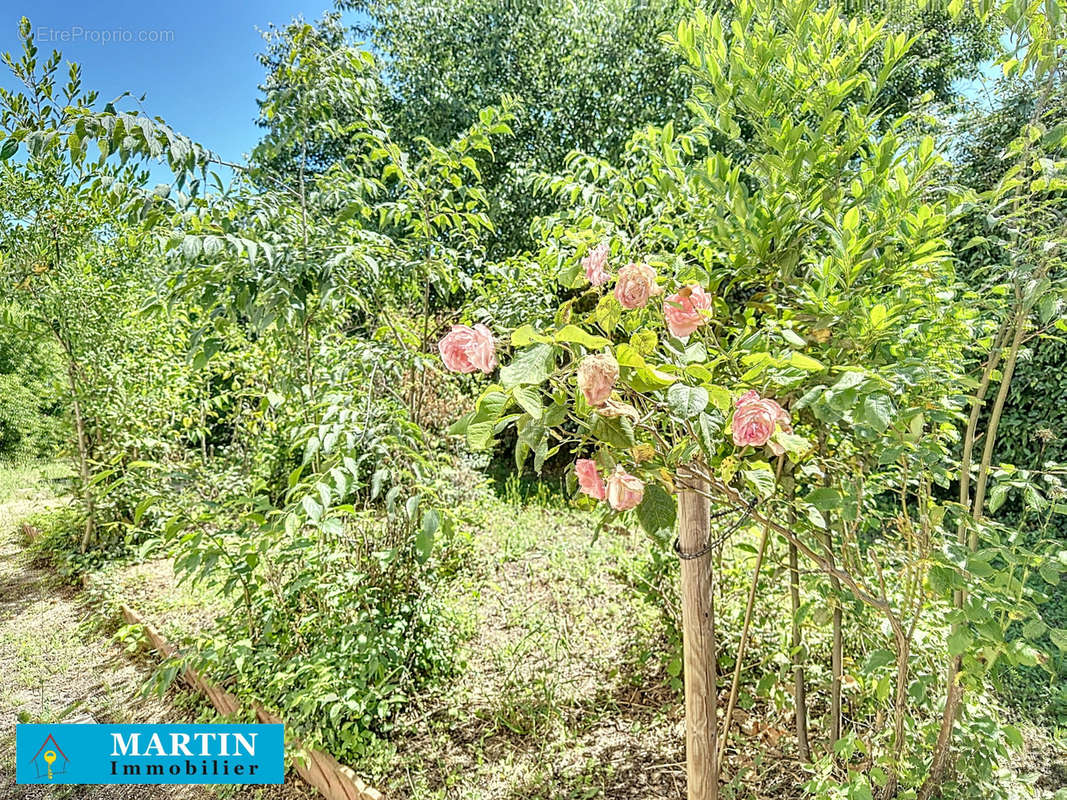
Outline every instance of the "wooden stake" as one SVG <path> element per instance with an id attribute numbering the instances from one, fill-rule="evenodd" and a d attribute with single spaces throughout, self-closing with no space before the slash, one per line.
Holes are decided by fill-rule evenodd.
<path id="1" fill-rule="evenodd" d="M 717 710 L 716 653 L 714 622 L 712 560 L 709 552 L 696 558 L 682 559 L 681 568 L 686 734 L 686 745 L 688 800 L 717 800 L 719 771 L 716 746 Z M 686 469 L 679 472 L 679 543 L 682 554 L 699 552 L 708 545 L 710 531 L 710 508 L 707 482 Z"/>

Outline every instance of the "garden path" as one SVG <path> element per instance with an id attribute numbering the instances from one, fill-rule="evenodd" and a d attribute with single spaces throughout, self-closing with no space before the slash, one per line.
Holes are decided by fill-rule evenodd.
<path id="1" fill-rule="evenodd" d="M 115 723 L 193 722 L 198 711 L 189 696 L 173 692 L 163 698 L 141 691 L 151 673 L 151 664 L 128 656 L 86 602 L 83 594 L 45 565 L 35 563 L 25 548 L 20 522 L 26 516 L 61 504 L 36 472 L 21 470 L 0 475 L 0 800 L 208 800 L 217 796 L 210 786 L 16 786 L 14 767 L 15 724 L 20 721 L 47 721 Z M 243 787 L 219 792 L 229 800 L 291 800 L 318 796 L 288 777 L 286 785 L 274 787 Z"/>

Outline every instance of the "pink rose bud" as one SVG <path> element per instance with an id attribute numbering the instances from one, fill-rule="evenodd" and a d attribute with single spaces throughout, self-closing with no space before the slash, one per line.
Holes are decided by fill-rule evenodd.
<path id="1" fill-rule="evenodd" d="M 644 490 L 644 484 L 640 479 L 627 473 L 621 466 L 617 466 L 607 483 L 607 499 L 610 506 L 617 511 L 623 511 L 631 509 L 640 504 L 643 498 Z"/>
<path id="2" fill-rule="evenodd" d="M 606 242 L 602 242 L 581 260 L 581 265 L 584 269 L 587 278 L 593 286 L 601 286 L 609 280 L 609 275 L 606 269 L 607 260 L 610 253 L 610 245 Z"/>
<path id="3" fill-rule="evenodd" d="M 792 433 L 790 415 L 775 401 L 768 398 L 761 398 L 757 392 L 750 390 L 740 397 L 735 403 L 735 409 L 732 427 L 732 435 L 735 446 L 742 447 L 749 445 L 762 446 L 770 442 L 772 451 L 777 455 L 781 455 L 784 451 L 780 445 L 770 440 L 777 428 L 787 433 Z"/>
<path id="4" fill-rule="evenodd" d="M 669 330 L 675 337 L 684 338 L 690 335 L 706 322 L 706 318 L 701 312 L 711 308 L 711 299 L 700 286 L 694 284 L 683 288 L 677 293 L 666 298 L 664 302 L 664 313 Z"/>
<path id="5" fill-rule="evenodd" d="M 575 470 L 580 490 L 587 495 L 601 501 L 606 499 L 606 487 L 595 462 L 591 459 L 578 459 L 575 464 Z"/>
<path id="6" fill-rule="evenodd" d="M 497 364 L 495 353 L 495 344 L 491 331 L 484 325 L 479 323 L 471 327 L 463 325 L 453 325 L 450 331 L 439 343 L 438 348 L 444 364 L 449 370 L 462 373 L 471 373 L 478 370 L 488 374 L 494 370 Z"/>
<path id="7" fill-rule="evenodd" d="M 616 360 L 611 354 L 599 354 L 587 356 L 580 362 L 577 375 L 578 385 L 589 405 L 596 407 L 602 405 L 609 399 L 619 374 L 619 368 Z"/>
<path id="8" fill-rule="evenodd" d="M 646 264 L 630 263 L 623 267 L 619 271 L 614 294 L 624 308 L 631 310 L 643 307 L 647 304 L 649 298 L 662 292 L 661 288 L 656 284 L 656 272 L 652 267 Z"/>

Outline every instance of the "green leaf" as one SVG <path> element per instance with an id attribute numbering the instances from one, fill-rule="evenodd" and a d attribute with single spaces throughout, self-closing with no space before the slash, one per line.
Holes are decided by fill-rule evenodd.
<path id="1" fill-rule="evenodd" d="M 1020 731 L 1015 727 L 1011 725 L 1004 725 L 1001 729 L 1008 744 L 1014 749 L 1022 749 L 1024 745 L 1024 740 Z"/>
<path id="2" fill-rule="evenodd" d="M 813 372 L 825 370 L 825 366 L 817 360 L 798 352 L 793 352 L 788 360 L 788 364 L 793 367 L 804 370 Z"/>
<path id="3" fill-rule="evenodd" d="M 313 522 L 318 522 L 321 517 L 323 510 L 322 506 L 313 498 L 309 494 L 302 499 L 302 506 L 309 519 Z"/>
<path id="4" fill-rule="evenodd" d="M 596 439 L 617 449 L 628 449 L 635 445 L 633 426 L 629 419 L 625 417 L 610 418 L 597 415 L 592 427 L 592 434 Z"/>
<path id="5" fill-rule="evenodd" d="M 512 391 L 512 396 L 521 408 L 535 420 L 541 420 L 543 409 L 540 392 L 537 388 L 529 386 L 517 386 Z"/>
<path id="6" fill-rule="evenodd" d="M 828 511 L 836 509 L 841 506 L 841 495 L 837 490 L 827 487 L 821 487 L 813 490 L 805 497 L 805 501 L 821 511 Z"/>
<path id="7" fill-rule="evenodd" d="M 622 307 L 618 300 L 614 295 L 609 293 L 604 295 L 598 303 L 595 313 L 595 317 L 598 325 L 607 333 L 612 333 L 619 323 L 622 315 Z"/>
<path id="8" fill-rule="evenodd" d="M 551 337 L 539 333 L 530 325 L 524 325 L 514 330 L 511 336 L 511 342 L 514 347 L 524 347 L 534 342 L 543 343 L 552 343 Z"/>
<path id="9" fill-rule="evenodd" d="M 421 565 L 429 559 L 432 552 L 436 533 L 441 528 L 440 516 L 436 510 L 430 509 L 423 514 L 420 529 L 416 536 L 415 542 L 416 558 Z"/>
<path id="10" fill-rule="evenodd" d="M 702 412 L 708 405 L 709 399 L 708 391 L 701 387 L 693 387 L 680 382 L 672 385 L 668 391 L 668 404 L 672 413 L 679 418 L 685 420 L 692 419 Z"/>
<path id="11" fill-rule="evenodd" d="M 656 333 L 651 330 L 641 330 L 634 333 L 630 339 L 630 344 L 640 355 L 647 355 L 655 351 L 658 341 Z"/>
<path id="12" fill-rule="evenodd" d="M 635 370 L 626 378 L 626 383 L 635 390 L 642 393 L 659 390 L 667 387 L 676 381 L 675 376 L 652 367 L 645 367 Z"/>
<path id="13" fill-rule="evenodd" d="M 710 400 L 714 407 L 726 415 L 731 410 L 733 402 L 732 395 L 729 389 L 721 386 L 710 384 L 704 384 L 704 388 L 708 390 Z"/>
<path id="14" fill-rule="evenodd" d="M 702 447 L 708 456 L 712 457 L 716 453 L 725 423 L 725 416 L 714 408 L 709 411 L 701 413 L 697 419 L 696 431 Z"/>
<path id="15" fill-rule="evenodd" d="M 640 353 L 632 346 L 628 344 L 622 343 L 617 346 L 615 353 L 615 357 L 618 364 L 622 367 L 627 367 L 635 369 L 646 368 L 646 362 Z"/>
<path id="16" fill-rule="evenodd" d="M 590 350 L 598 350 L 610 344 L 610 340 L 603 337 L 594 335 L 587 332 L 575 325 L 567 325 L 555 334 L 555 341 L 558 343 L 565 343 L 578 344 Z"/>
<path id="17" fill-rule="evenodd" d="M 1023 636 L 1032 641 L 1037 640 L 1044 636 L 1049 630 L 1047 625 L 1041 619 L 1029 619 L 1022 628 Z"/>
<path id="18" fill-rule="evenodd" d="M 1055 586 L 1060 583 L 1060 575 L 1061 571 L 1058 565 L 1048 564 L 1044 564 L 1039 568 L 1039 573 L 1043 580 L 1050 585 Z"/>
<path id="19" fill-rule="evenodd" d="M 1043 136 L 1042 141 L 1043 146 L 1050 148 L 1054 148 L 1067 139 L 1067 123 L 1062 123 L 1055 126 L 1051 129 Z M 1055 0 L 1051 1 L 1050 5 L 1056 5 Z"/>
<path id="20" fill-rule="evenodd" d="M 972 637 L 970 631 L 965 627 L 961 627 L 950 635 L 947 641 L 947 645 L 950 655 L 957 656 L 962 655 L 970 646 L 972 642 Z"/>
<path id="21" fill-rule="evenodd" d="M 475 416 L 475 412 L 471 412 L 459 418 L 447 429 L 446 433 L 451 436 L 454 435 L 462 435 L 466 434 L 470 421 L 474 419 Z"/>
<path id="22" fill-rule="evenodd" d="M 787 452 L 793 455 L 799 456 L 803 456 L 813 449 L 813 443 L 805 438 L 797 435 L 778 430 L 772 438 L 776 442 Z"/>
<path id="23" fill-rule="evenodd" d="M 500 375 L 502 384 L 506 387 L 527 384 L 540 384 L 546 381 L 554 367 L 555 349 L 551 344 L 539 343 L 519 352 L 510 364 L 501 368 Z"/>
<path id="24" fill-rule="evenodd" d="M 651 536 L 655 538 L 663 531 L 672 532 L 676 519 L 676 502 L 674 497 L 658 484 L 653 483 L 646 486 L 644 496 L 641 503 L 636 510 L 637 517 L 644 530 Z"/>
<path id="25" fill-rule="evenodd" d="M 1049 635 L 1052 642 L 1059 650 L 1067 652 L 1067 629 L 1057 629 L 1051 629 Z"/>
<path id="26" fill-rule="evenodd" d="M 774 473 L 769 469 L 750 469 L 742 470 L 742 476 L 750 488 L 760 497 L 765 498 L 772 496 L 775 490 L 776 482 Z"/>
<path id="27" fill-rule="evenodd" d="M 858 421 L 879 433 L 885 432 L 890 425 L 894 409 L 891 399 L 887 395 L 881 394 L 867 396 L 857 414 Z"/>
<path id="28" fill-rule="evenodd" d="M 886 649 L 881 649 L 870 652 L 864 666 L 864 673 L 871 674 L 877 670 L 894 663 L 896 658 L 893 652 Z"/>
<path id="29" fill-rule="evenodd" d="M 12 157 L 18 149 L 19 141 L 13 138 L 8 138 L 0 149 L 0 161 L 5 161 Z"/>
<path id="30" fill-rule="evenodd" d="M 473 416 L 467 424 L 466 433 L 468 445 L 472 450 L 486 450 L 492 441 L 495 428 L 509 401 L 508 395 L 498 390 L 488 390 L 479 399 L 477 409 Z"/>

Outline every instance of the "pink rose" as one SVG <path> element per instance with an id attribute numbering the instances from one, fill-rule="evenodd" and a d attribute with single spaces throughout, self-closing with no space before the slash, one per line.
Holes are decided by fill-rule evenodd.
<path id="1" fill-rule="evenodd" d="M 700 286 L 694 284 L 683 288 L 677 293 L 668 297 L 664 302 L 664 313 L 669 330 L 675 336 L 681 338 L 687 337 L 704 324 L 706 320 L 701 311 L 711 308 L 711 299 Z"/>
<path id="2" fill-rule="evenodd" d="M 581 260 L 581 265 L 584 269 L 587 278 L 593 286 L 601 286 L 609 280 L 609 275 L 606 269 L 606 263 L 610 252 L 610 248 L 607 242 L 602 242 Z"/>
<path id="3" fill-rule="evenodd" d="M 777 428 L 786 433 L 792 433 L 790 415 L 775 401 L 768 398 L 761 398 L 756 391 L 750 390 L 740 397 L 735 403 L 735 411 L 732 426 L 732 435 L 735 446 L 742 447 L 747 445 L 762 446 L 770 442 L 771 448 L 776 455 L 780 455 L 784 452 L 783 448 L 771 439 Z"/>
<path id="4" fill-rule="evenodd" d="M 659 294 L 663 291 L 656 283 L 656 272 L 652 267 L 646 264 L 630 263 L 623 267 L 619 271 L 614 294 L 624 308 L 631 310 L 644 307 L 647 303 L 650 297 Z"/>
<path id="5" fill-rule="evenodd" d="M 453 325 L 450 331 L 439 343 L 438 348 L 445 366 L 452 371 L 463 373 L 471 373 L 478 370 L 488 374 L 494 370 L 497 364 L 494 339 L 490 330 L 484 325 L 479 323 L 471 327 L 463 325 Z"/>
<path id="6" fill-rule="evenodd" d="M 617 511 L 623 511 L 634 508 L 642 502 L 644 491 L 644 484 L 640 479 L 625 472 L 621 466 L 617 466 L 607 483 L 607 499 L 610 506 Z"/>
<path id="7" fill-rule="evenodd" d="M 580 362 L 577 375 L 578 385 L 589 405 L 596 407 L 604 404 L 609 398 L 619 374 L 619 368 L 616 360 L 611 354 L 599 354 L 587 356 Z"/>
<path id="8" fill-rule="evenodd" d="M 575 469 L 580 490 L 587 495 L 601 501 L 606 498 L 606 487 L 595 462 L 591 459 L 578 459 L 575 464 Z"/>

